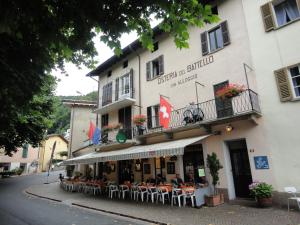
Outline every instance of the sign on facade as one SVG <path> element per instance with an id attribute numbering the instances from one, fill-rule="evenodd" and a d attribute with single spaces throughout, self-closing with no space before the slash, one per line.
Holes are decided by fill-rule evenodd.
<path id="1" fill-rule="evenodd" d="M 267 156 L 256 156 L 254 157 L 255 167 L 257 169 L 269 169 L 269 165 Z"/>

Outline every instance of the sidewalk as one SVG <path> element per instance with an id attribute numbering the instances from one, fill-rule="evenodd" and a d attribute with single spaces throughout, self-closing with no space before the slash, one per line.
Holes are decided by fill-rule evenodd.
<path id="1" fill-rule="evenodd" d="M 296 210 L 288 213 L 286 209 L 269 208 L 265 209 L 261 209 L 253 207 L 247 207 L 238 205 L 226 204 L 212 208 L 205 207 L 198 209 L 188 207 L 180 208 L 176 206 L 172 207 L 169 205 L 136 202 L 128 200 L 109 199 L 101 196 L 92 196 L 79 193 L 73 193 L 67 192 L 61 189 L 58 183 L 52 183 L 50 184 L 38 185 L 28 188 L 25 192 L 52 199 L 58 200 L 66 204 L 72 204 L 89 208 L 99 209 L 99 210 L 108 212 L 116 213 L 159 222 L 166 224 L 179 225 L 300 225 L 300 212 Z"/>

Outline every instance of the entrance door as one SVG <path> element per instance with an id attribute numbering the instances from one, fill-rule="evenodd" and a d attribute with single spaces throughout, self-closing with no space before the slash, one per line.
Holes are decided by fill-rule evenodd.
<path id="1" fill-rule="evenodd" d="M 252 183 L 252 178 L 249 160 L 247 148 L 245 140 L 241 140 L 237 141 L 233 141 L 227 142 L 230 154 L 231 163 L 232 167 L 232 171 L 235 189 L 236 197 L 248 198 L 250 193 L 249 190 L 248 186 Z"/>
<path id="2" fill-rule="evenodd" d="M 227 117 L 233 115 L 232 101 L 231 97 L 230 99 L 223 99 L 216 97 L 216 95 L 217 91 L 228 85 L 229 83 L 230 82 L 227 81 L 214 85 L 215 104 L 216 106 L 217 118 Z"/>
<path id="3" fill-rule="evenodd" d="M 131 110 L 131 106 L 130 106 L 123 108 L 119 110 L 118 114 L 119 122 L 120 123 L 122 124 L 124 129 L 124 133 L 125 133 L 127 138 L 130 139 L 132 138 L 132 132 L 131 128 L 132 118 L 131 120 L 132 115 Z"/>
<path id="4" fill-rule="evenodd" d="M 202 145 L 200 144 L 196 144 L 198 145 L 193 145 L 185 147 L 184 155 L 183 156 L 184 176 L 184 181 L 187 182 L 194 182 L 198 183 L 200 180 L 198 172 L 198 169 L 203 168 L 204 168 L 204 161 Z"/>
<path id="5" fill-rule="evenodd" d="M 125 182 L 123 181 L 128 181 L 133 182 L 134 180 L 132 168 L 133 161 L 131 160 L 121 160 L 123 161 L 118 161 L 119 183 L 119 184 L 123 184 Z"/>

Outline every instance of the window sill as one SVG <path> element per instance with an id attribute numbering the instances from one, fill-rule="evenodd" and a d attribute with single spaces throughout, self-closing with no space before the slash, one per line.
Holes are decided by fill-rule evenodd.
<path id="1" fill-rule="evenodd" d="M 300 97 L 295 97 L 290 101 L 295 102 L 300 101 Z"/>
<path id="2" fill-rule="evenodd" d="M 206 55 L 204 56 L 211 55 L 224 49 L 226 47 L 224 46 L 221 48 L 219 48 L 215 50 L 210 52 Z"/>
<path id="3" fill-rule="evenodd" d="M 274 30 L 278 30 L 291 24 L 296 22 L 300 21 L 300 17 L 298 17 L 298 18 L 287 23 L 283 25 L 275 27 Z"/>
<path id="4" fill-rule="evenodd" d="M 146 80 L 147 81 L 152 81 L 164 75 L 165 74 L 160 74 L 162 75 L 159 75 L 153 78 Z"/>

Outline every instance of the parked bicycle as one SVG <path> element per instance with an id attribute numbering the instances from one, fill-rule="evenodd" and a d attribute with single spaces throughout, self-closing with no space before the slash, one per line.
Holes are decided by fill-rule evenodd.
<path id="1" fill-rule="evenodd" d="M 185 125 L 198 122 L 203 120 L 204 118 L 204 114 L 202 110 L 196 104 L 192 103 L 190 103 L 186 108 L 186 109 L 183 113 L 183 122 L 185 122 Z"/>

